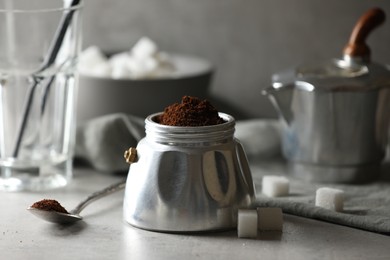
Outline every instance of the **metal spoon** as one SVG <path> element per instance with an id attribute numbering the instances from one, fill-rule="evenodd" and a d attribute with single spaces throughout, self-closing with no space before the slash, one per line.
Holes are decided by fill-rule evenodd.
<path id="1" fill-rule="evenodd" d="M 47 221 L 58 224 L 70 224 L 78 221 L 84 219 L 79 214 L 84 208 L 92 202 L 108 195 L 121 190 L 125 188 L 126 181 L 124 180 L 120 182 L 112 185 L 102 190 L 95 192 L 89 196 L 84 200 L 78 204 L 75 208 L 68 213 L 62 213 L 55 211 L 49 211 L 30 207 L 26 209 L 36 216 Z"/>

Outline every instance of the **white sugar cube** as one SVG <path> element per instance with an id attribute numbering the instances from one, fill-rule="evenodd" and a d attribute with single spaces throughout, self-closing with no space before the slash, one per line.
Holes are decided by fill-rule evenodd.
<path id="1" fill-rule="evenodd" d="M 318 188 L 316 192 L 315 205 L 321 207 L 338 212 L 343 210 L 344 198 L 344 191 L 337 189 L 327 187 Z"/>
<path id="2" fill-rule="evenodd" d="M 130 54 L 127 52 L 123 52 L 112 55 L 109 59 L 109 63 L 113 66 L 118 65 L 126 65 L 129 61 L 131 58 Z"/>
<path id="3" fill-rule="evenodd" d="M 253 238 L 257 237 L 257 229 L 258 217 L 257 212 L 256 210 L 246 209 L 240 209 L 238 212 L 238 226 L 237 224 L 238 237 L 243 238 Z"/>
<path id="4" fill-rule="evenodd" d="M 263 208 L 257 208 L 258 218 L 258 229 L 264 231 L 282 231 L 283 227 L 283 215 L 282 210 L 283 209 L 279 208 L 261 207 Z"/>
<path id="5" fill-rule="evenodd" d="M 147 78 L 153 76 L 154 71 L 158 68 L 158 64 L 156 60 L 152 58 L 146 58 L 141 60 L 139 59 L 134 59 L 134 58 L 129 61 L 128 66 L 134 78 Z"/>
<path id="6" fill-rule="evenodd" d="M 284 196 L 288 195 L 289 191 L 289 181 L 286 177 L 269 175 L 270 176 L 264 176 L 262 180 L 262 193 L 269 197 L 275 197 Z"/>
<path id="7" fill-rule="evenodd" d="M 147 58 L 149 59 L 144 59 L 143 62 L 144 62 L 144 66 L 147 70 L 151 72 L 157 69 L 159 65 L 158 61 L 156 59 L 152 58 Z"/>
<path id="8" fill-rule="evenodd" d="M 138 59 L 142 59 L 150 57 L 156 54 L 158 50 L 157 45 L 150 39 L 146 37 L 142 37 L 142 38 L 138 40 L 138 41 L 131 50 L 131 54 Z"/>
<path id="9" fill-rule="evenodd" d="M 111 67 L 108 62 L 104 62 L 104 63 L 97 64 L 89 69 L 89 72 L 86 74 L 99 77 L 110 77 L 111 73 Z"/>
<path id="10" fill-rule="evenodd" d="M 80 54 L 79 59 L 78 67 L 83 70 L 87 70 L 91 68 L 93 69 L 95 67 L 103 63 L 106 63 L 108 59 L 107 58 L 97 46 L 91 46 L 87 48 Z"/>
<path id="11" fill-rule="evenodd" d="M 131 73 L 130 69 L 128 65 L 131 59 L 131 56 L 126 52 L 122 52 L 114 55 L 110 57 L 109 62 L 111 66 L 112 69 L 111 76 L 113 79 L 124 79 L 129 78 L 131 77 Z"/>
<path id="12" fill-rule="evenodd" d="M 112 66 L 111 78 L 112 77 L 114 79 L 126 79 L 131 77 L 131 71 L 126 67 L 128 66 L 118 65 L 119 64 Z"/>

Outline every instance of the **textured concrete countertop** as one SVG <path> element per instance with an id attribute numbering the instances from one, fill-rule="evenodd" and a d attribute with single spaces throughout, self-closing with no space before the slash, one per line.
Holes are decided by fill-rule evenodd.
<path id="1" fill-rule="evenodd" d="M 82 199 L 91 193 L 120 180 L 123 176 L 99 173 L 87 168 L 76 168 L 73 182 L 65 188 L 53 191 L 38 193 L 12 193 L 0 192 L 1 199 L 0 204 L 0 259 L 57 259 L 174 259 L 290 259 L 389 259 L 390 253 L 390 236 L 382 235 L 351 228 L 285 214 L 283 232 L 263 232 L 259 234 L 257 239 L 238 239 L 236 231 L 187 235 L 183 235 L 152 232 L 136 228 L 129 225 L 122 220 L 122 210 L 123 192 L 116 193 L 93 203 L 81 213 L 85 220 L 72 226 L 64 227 L 54 225 L 39 219 L 27 212 L 26 208 L 36 201 L 46 198 L 56 199 L 68 210 L 72 209 Z"/>

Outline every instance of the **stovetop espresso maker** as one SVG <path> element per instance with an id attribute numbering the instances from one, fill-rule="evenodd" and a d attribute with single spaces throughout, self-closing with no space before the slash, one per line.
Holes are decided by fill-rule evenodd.
<path id="1" fill-rule="evenodd" d="M 390 72 L 386 67 L 370 60 L 370 50 L 365 41 L 370 32 L 385 21 L 385 13 L 380 9 L 376 8 L 368 11 L 359 19 L 353 30 L 349 41 L 344 50 L 344 59 L 334 59 L 320 63 L 308 64 L 273 75 L 272 80 L 272 86 L 262 92 L 268 96 L 280 115 L 282 123 L 282 148 L 284 156 L 289 160 L 293 174 L 309 181 L 320 182 L 346 183 L 365 182 L 375 179 L 380 171 L 380 164 L 384 157 L 387 143 L 390 115 Z"/>

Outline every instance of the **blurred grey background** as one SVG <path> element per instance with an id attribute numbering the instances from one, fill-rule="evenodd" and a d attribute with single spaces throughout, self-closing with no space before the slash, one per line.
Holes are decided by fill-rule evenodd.
<path id="1" fill-rule="evenodd" d="M 387 13 L 388 20 L 370 36 L 368 42 L 372 50 L 372 60 L 382 63 L 390 64 L 390 1 L 360 0 L 329 0 L 325 1 L 315 0 L 113 0 L 86 0 L 84 12 L 84 47 L 95 45 L 108 52 L 128 50 L 141 36 L 147 36 L 156 41 L 161 50 L 200 56 L 208 59 L 217 67 L 210 91 L 210 98 L 220 110 L 231 114 L 239 119 L 263 117 L 275 117 L 276 113 L 267 99 L 261 95 L 261 89 L 270 85 L 270 78 L 273 73 L 309 61 L 341 57 L 343 49 L 357 20 L 364 12 L 373 7 L 380 7 Z"/>

